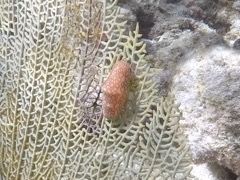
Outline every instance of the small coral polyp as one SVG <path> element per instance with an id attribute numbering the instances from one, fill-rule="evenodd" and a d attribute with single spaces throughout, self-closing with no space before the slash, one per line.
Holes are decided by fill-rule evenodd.
<path id="1" fill-rule="evenodd" d="M 122 60 L 116 62 L 113 66 L 112 71 L 109 76 L 103 84 L 101 88 L 101 90 L 103 94 L 103 104 L 102 102 L 103 115 L 108 119 L 115 119 L 119 114 L 122 108 L 126 102 L 127 101 L 130 88 L 130 83 L 131 71 L 130 66 L 126 61 Z"/>

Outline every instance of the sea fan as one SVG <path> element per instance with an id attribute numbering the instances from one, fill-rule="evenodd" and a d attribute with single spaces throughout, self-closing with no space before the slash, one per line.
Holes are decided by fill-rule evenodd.
<path id="1" fill-rule="evenodd" d="M 116 0 L 53 0 L 49 1 L 31 0 L 14 1 L 2 0 L 0 4 L 0 154 L 0 179 L 7 179 L 146 179 L 152 179 L 157 177 L 161 179 L 186 179 L 191 169 L 190 165 L 190 158 L 187 152 L 186 138 L 179 124 L 181 115 L 172 97 L 162 98 L 158 97 L 156 85 L 153 80 L 155 73 L 144 60 L 145 44 L 139 40 L 138 25 L 134 32 L 125 32 L 125 22 L 121 22 Z M 102 113 L 102 95 L 100 87 L 108 76 L 112 67 L 119 60 L 123 60 L 130 64 L 132 75 L 131 86 L 127 102 L 122 108 L 118 116 L 113 120 L 105 118 Z"/>

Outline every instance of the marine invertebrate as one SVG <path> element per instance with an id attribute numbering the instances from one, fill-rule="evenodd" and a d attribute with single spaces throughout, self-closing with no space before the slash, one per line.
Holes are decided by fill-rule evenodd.
<path id="1" fill-rule="evenodd" d="M 101 90 L 103 94 L 103 101 L 102 105 L 103 113 L 104 116 L 109 119 L 113 119 L 117 117 L 123 106 L 126 102 L 130 88 L 131 74 L 130 66 L 126 61 L 122 60 L 121 61 L 117 61 L 113 66 L 112 71 L 108 78 L 107 79 L 103 84 L 101 88 Z"/>

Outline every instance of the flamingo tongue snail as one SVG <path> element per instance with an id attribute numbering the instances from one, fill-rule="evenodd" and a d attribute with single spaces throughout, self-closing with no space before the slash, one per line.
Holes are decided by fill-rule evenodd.
<path id="1" fill-rule="evenodd" d="M 109 76 L 106 80 L 101 87 L 101 90 L 103 94 L 103 100 L 102 104 L 103 114 L 107 119 L 112 119 L 116 118 L 119 114 L 122 108 L 126 102 L 127 100 L 130 88 L 131 71 L 130 66 L 126 61 L 122 60 L 120 60 L 115 63 Z"/>

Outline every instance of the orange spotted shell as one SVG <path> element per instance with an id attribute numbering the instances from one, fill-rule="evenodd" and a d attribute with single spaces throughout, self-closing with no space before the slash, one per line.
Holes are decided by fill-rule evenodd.
<path id="1" fill-rule="evenodd" d="M 104 118 L 105 117 L 109 119 L 113 119 L 116 118 L 119 114 L 122 108 L 126 102 L 128 97 L 130 86 L 130 81 L 131 73 L 130 66 L 126 61 L 120 60 L 122 61 L 117 61 L 113 66 L 112 71 L 109 76 L 103 84 L 101 88 L 101 90 L 103 94 L 103 99 L 102 106 Z"/>

